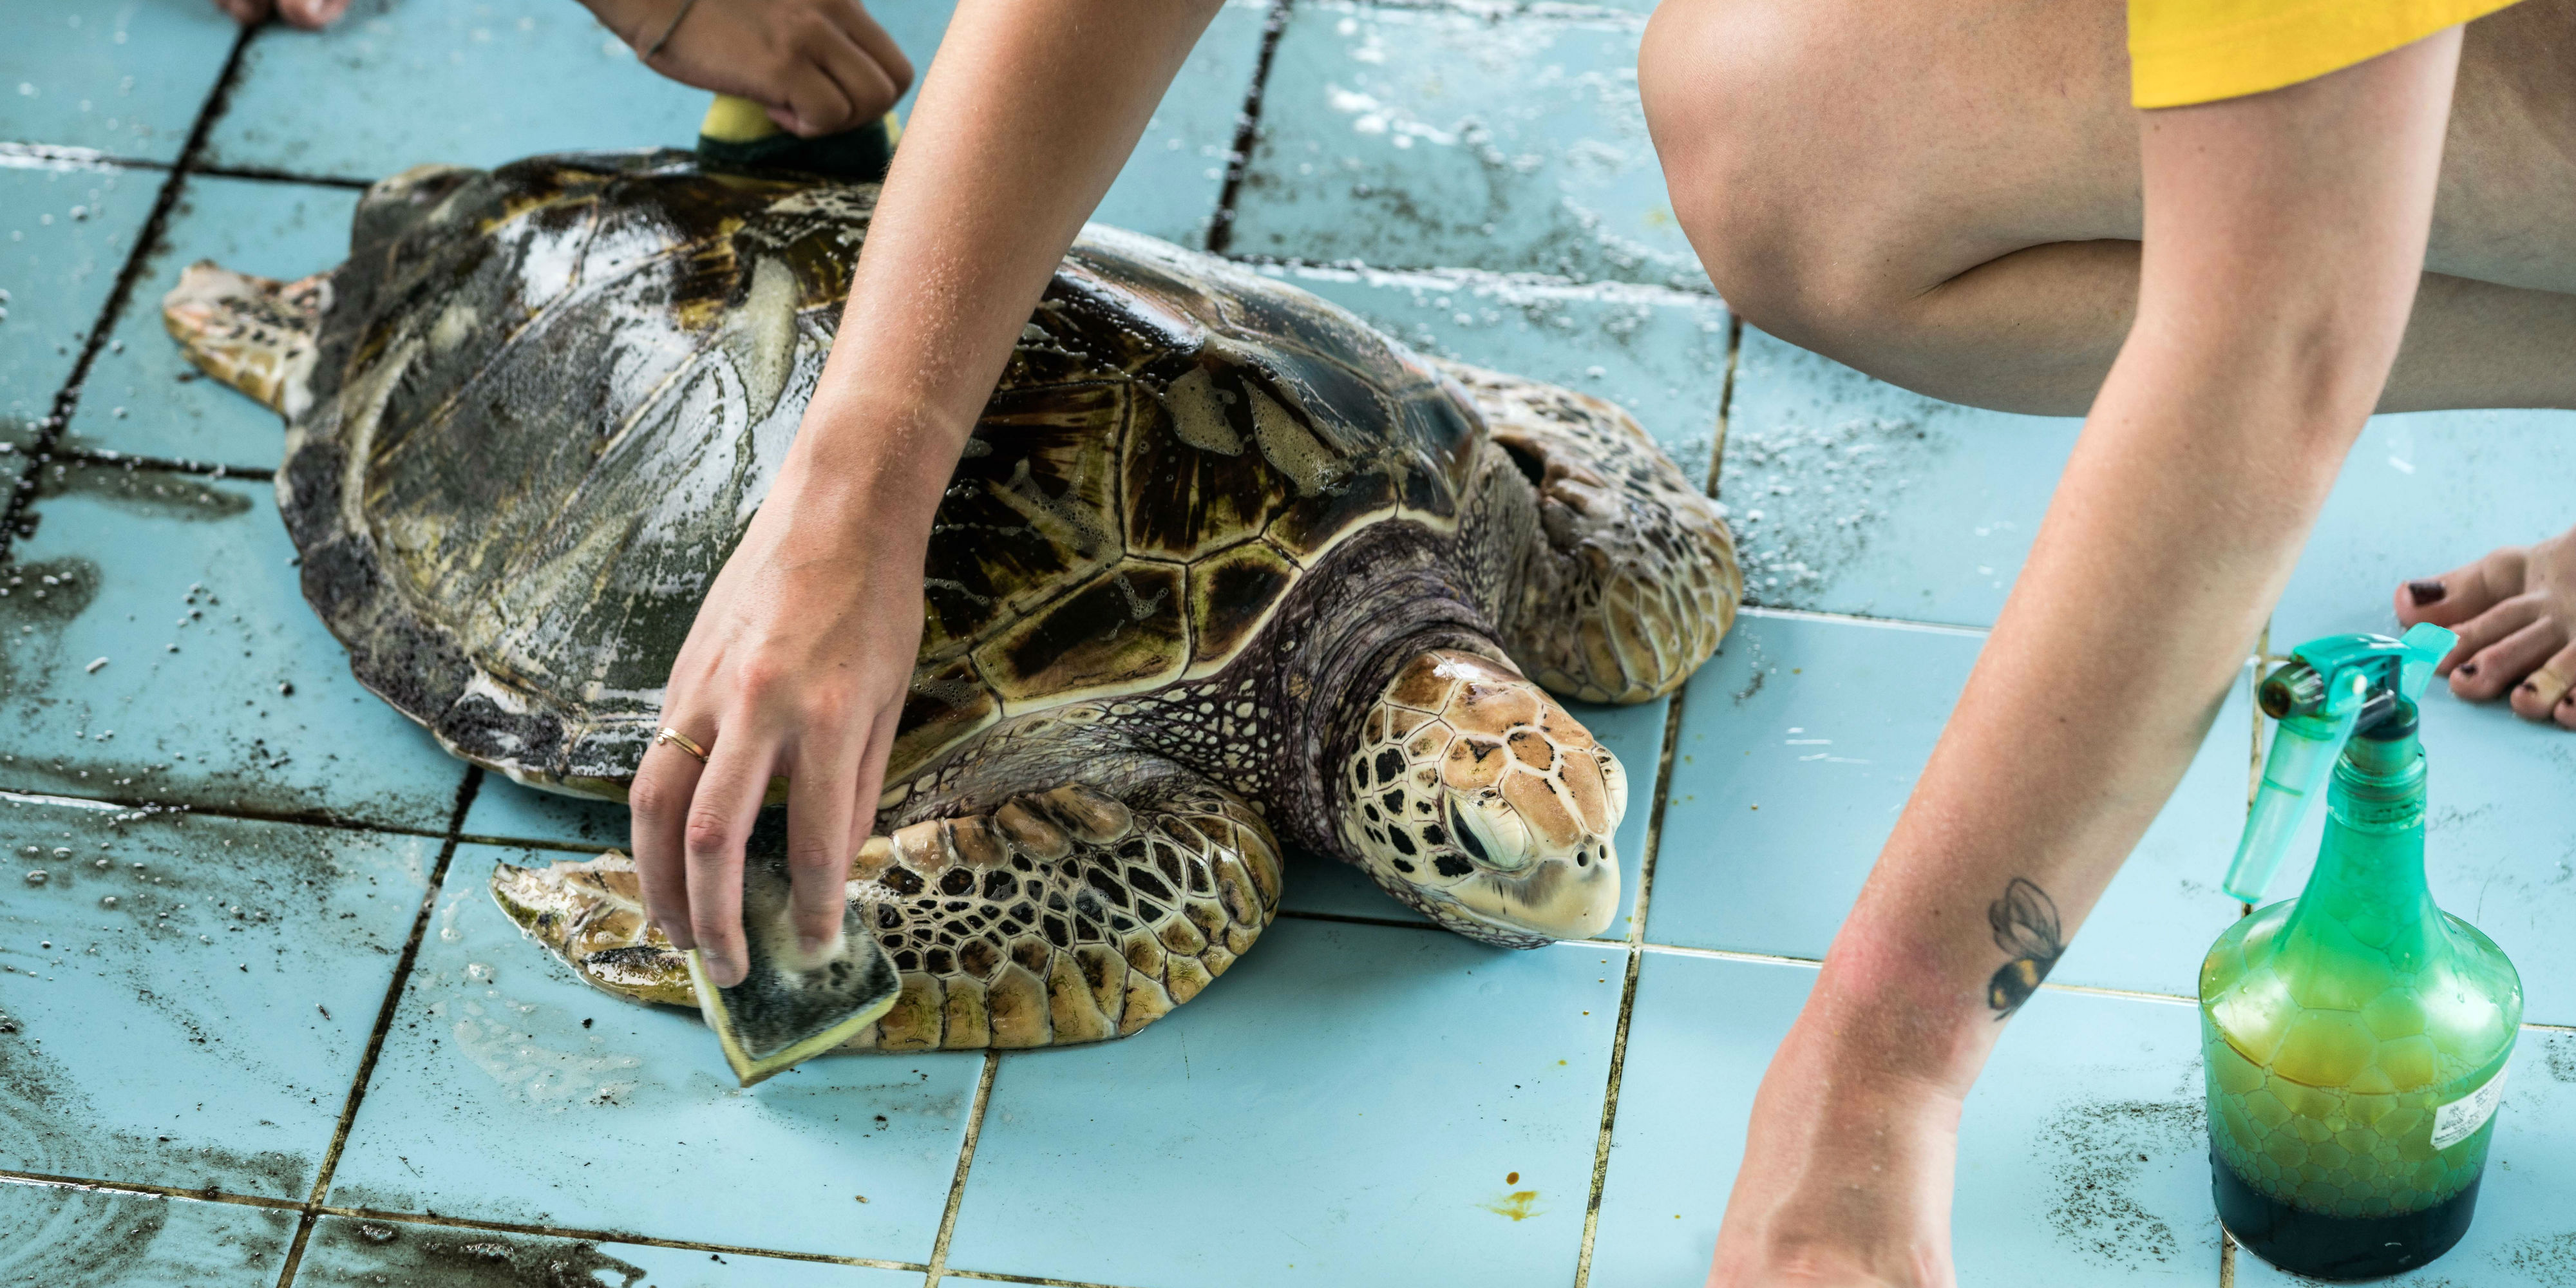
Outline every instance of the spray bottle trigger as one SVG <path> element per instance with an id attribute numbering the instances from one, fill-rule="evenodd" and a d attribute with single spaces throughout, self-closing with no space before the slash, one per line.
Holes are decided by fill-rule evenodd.
<path id="1" fill-rule="evenodd" d="M 2411 701 L 2418 699 L 2429 683 L 2439 662 L 2456 644 L 2458 637 L 2456 633 L 2431 623 L 2418 623 L 2398 639 L 2404 651 L 2399 684 L 2404 697 Z"/>
<path id="2" fill-rule="evenodd" d="M 2457 636 L 2443 628 L 2423 622 L 2398 639 L 2366 634 L 2329 636 L 2310 641 L 2293 650 L 2294 661 L 2277 670 L 2261 687 L 2267 712 L 2279 717 L 2279 726 L 2239 846 L 2223 884 L 2228 893 L 2248 903 L 2260 902 L 2309 806 L 2319 794 L 2345 744 L 2363 719 L 2375 720 L 2421 693 Z"/>
<path id="3" fill-rule="evenodd" d="M 2355 725 L 2359 703 L 2343 702 L 2326 712 L 2282 718 L 2266 763 L 2263 778 L 2234 858 L 2222 886 L 2227 893 L 2249 904 L 2260 903 L 2311 801 L 2316 797 Z"/>

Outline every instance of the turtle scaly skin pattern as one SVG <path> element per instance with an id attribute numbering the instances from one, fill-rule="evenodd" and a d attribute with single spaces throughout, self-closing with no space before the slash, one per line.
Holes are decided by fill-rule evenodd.
<path id="1" fill-rule="evenodd" d="M 1557 388 L 1419 357 L 1309 293 L 1219 259 L 1097 226 L 1075 243 L 1024 331 L 940 504 L 926 562 L 925 632 L 871 841 L 849 885 L 903 977 L 903 1001 L 857 1043 L 892 1048 L 1048 1045 L 1123 1035 L 1189 998 L 1247 949 L 1278 907 L 1283 842 L 1338 856 L 1446 927 L 1514 947 L 1600 932 L 1620 902 L 1611 838 L 1625 805 L 1625 773 L 1550 694 L 1633 703 L 1673 690 L 1717 646 L 1742 585 L 1718 512 L 1615 406 Z M 197 265 L 164 303 L 169 327 L 200 365 L 288 415 L 279 497 L 311 600 L 365 683 L 462 757 L 546 789 L 618 797 L 656 728 L 667 674 L 705 590 L 765 493 L 820 374 L 874 201 L 874 187 L 707 168 L 681 153 L 538 157 L 489 172 L 425 166 L 379 183 L 360 205 L 347 264 L 289 287 Z M 644 1001 L 687 1001 L 681 961 L 644 919 L 630 864 L 617 857 L 495 874 L 502 906 L 592 983 Z"/>

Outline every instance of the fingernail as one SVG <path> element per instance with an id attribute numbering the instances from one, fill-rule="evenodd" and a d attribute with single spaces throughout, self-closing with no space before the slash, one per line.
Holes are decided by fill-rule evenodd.
<path id="1" fill-rule="evenodd" d="M 2425 605 L 2441 601 L 2446 596 L 2446 587 L 2441 580 L 2411 580 L 2406 587 L 2415 605 Z"/>

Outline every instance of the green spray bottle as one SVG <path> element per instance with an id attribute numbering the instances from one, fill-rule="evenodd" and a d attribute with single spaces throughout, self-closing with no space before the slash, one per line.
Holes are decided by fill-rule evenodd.
<path id="1" fill-rule="evenodd" d="M 2398 638 L 2346 634 L 2307 642 L 2261 684 L 2260 704 L 2280 725 L 2225 889 L 2258 904 L 2309 804 L 2326 781 L 2329 817 L 2313 874 L 2300 897 L 2257 909 L 2221 935 L 2205 959 L 2199 982 L 2215 1198 L 2222 1221 L 2240 1245 L 2282 1269 L 2329 1280 L 2379 1277 L 2427 1263 L 2452 1247 L 2468 1229 L 2523 1005 L 2518 973 L 2494 943 L 2472 926 L 2434 906 L 2424 871 L 2425 757 L 2418 743 L 2416 699 L 2456 637 L 2427 623 Z"/>

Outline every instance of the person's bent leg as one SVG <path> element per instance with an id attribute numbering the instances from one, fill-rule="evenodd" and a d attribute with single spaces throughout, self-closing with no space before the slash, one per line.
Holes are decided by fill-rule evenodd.
<path id="1" fill-rule="evenodd" d="M 1885 380 L 1945 400 L 2011 411 L 2078 416 L 2087 410 L 2133 317 L 2138 279 L 2139 165 L 2120 0 L 1940 0 L 1894 7 L 1854 0 L 1667 0 L 1652 19 L 1639 66 L 1646 111 L 1680 220 L 1721 293 L 1749 322 Z M 2576 0 L 2529 0 L 2468 26 L 2423 288 L 2381 410 L 2576 405 L 2576 219 L 2576 25 Z"/>
<path id="2" fill-rule="evenodd" d="M 1785 338 L 1919 393 L 1999 410 L 2068 415 L 2085 413 L 2132 321 L 2138 284 L 2139 165 L 2120 0 L 1940 0 L 1894 8 L 1850 0 L 1665 0 L 1641 52 L 1641 91 L 1680 217 L 1718 288 L 1741 316 Z M 2530 0 L 2467 26 L 2424 275 L 2381 411 L 2576 405 L 2576 202 L 2576 0 Z M 2395 588 L 2398 620 L 2455 626 L 2465 638 L 2443 668 L 2456 694 L 2576 729 L 2576 531 Z"/>

